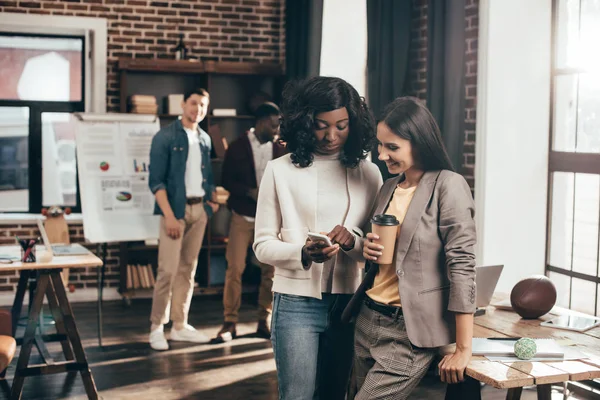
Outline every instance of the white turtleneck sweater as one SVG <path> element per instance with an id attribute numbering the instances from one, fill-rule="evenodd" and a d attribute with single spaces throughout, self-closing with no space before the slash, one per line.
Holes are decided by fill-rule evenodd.
<path id="1" fill-rule="evenodd" d="M 318 232 L 326 234 L 330 232 L 336 225 L 344 225 L 349 206 L 349 196 L 347 184 L 346 169 L 339 160 L 340 153 L 332 155 L 314 155 L 313 164 L 317 172 L 317 194 L 316 221 Z M 333 273 L 336 265 L 337 255 L 323 263 L 323 268 L 321 284 L 321 291 L 324 293 L 331 293 L 332 289 Z"/>
<path id="2" fill-rule="evenodd" d="M 253 249 L 259 261 L 275 267 L 275 274 L 273 285 L 274 292 L 322 299 L 322 264 L 314 264 L 306 271 L 301 261 L 302 247 L 306 244 L 307 233 L 318 231 L 317 212 L 318 201 L 319 173 L 315 167 L 300 168 L 292 163 L 290 154 L 269 161 L 262 180 L 258 198 Z M 360 229 L 364 230 L 369 224 L 369 214 L 382 183 L 381 174 L 377 166 L 368 161 L 361 161 L 357 167 L 346 169 L 345 179 L 339 179 L 344 186 L 347 182 L 349 195 L 329 190 L 329 196 L 350 199 L 343 225 L 350 231 Z M 362 269 L 364 265 L 362 250 L 364 239 L 357 236 L 354 248 L 348 251 L 339 251 L 335 265 L 331 293 L 353 294 L 362 280 Z M 343 209 L 339 201 L 335 204 L 337 209 Z M 336 225 L 326 227 L 331 229 Z"/>

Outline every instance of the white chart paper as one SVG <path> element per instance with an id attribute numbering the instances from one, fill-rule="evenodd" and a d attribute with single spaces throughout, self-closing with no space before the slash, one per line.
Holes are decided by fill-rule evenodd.
<path id="1" fill-rule="evenodd" d="M 77 149 L 80 191 L 84 226 L 84 235 L 87 241 L 96 243 L 158 239 L 159 217 L 154 215 L 154 197 L 148 186 L 149 168 L 149 155 L 152 138 L 159 129 L 159 120 L 150 116 L 146 117 L 117 114 L 98 116 L 82 114 L 77 131 Z"/>

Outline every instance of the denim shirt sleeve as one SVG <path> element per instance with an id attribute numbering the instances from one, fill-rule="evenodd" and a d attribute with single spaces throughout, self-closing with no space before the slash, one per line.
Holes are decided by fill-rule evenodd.
<path id="1" fill-rule="evenodd" d="M 154 195 L 159 189 L 166 189 L 169 160 L 170 156 L 167 136 L 163 130 L 160 130 L 153 138 L 151 143 L 149 173 L 149 187 Z"/>

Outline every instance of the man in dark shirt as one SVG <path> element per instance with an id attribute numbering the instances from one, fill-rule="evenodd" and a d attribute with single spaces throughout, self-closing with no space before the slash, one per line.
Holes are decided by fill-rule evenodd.
<path id="1" fill-rule="evenodd" d="M 232 143 L 227 150 L 222 171 L 223 186 L 231 193 L 227 205 L 232 211 L 226 255 L 227 265 L 223 302 L 225 323 L 217 335 L 217 341 L 230 341 L 237 336 L 236 326 L 241 300 L 242 287 L 241 282 L 242 275 L 245 269 L 248 250 L 254 239 L 254 219 L 256 212 L 258 189 L 268 161 L 279 157 L 285 153 L 285 148 L 275 140 L 279 132 L 280 110 L 274 103 L 264 103 L 258 107 L 255 113 L 256 120 L 255 127 Z M 261 263 L 261 284 L 259 290 L 258 324 L 257 333 L 261 337 L 270 338 L 269 319 L 272 308 L 272 289 L 274 267 Z"/>

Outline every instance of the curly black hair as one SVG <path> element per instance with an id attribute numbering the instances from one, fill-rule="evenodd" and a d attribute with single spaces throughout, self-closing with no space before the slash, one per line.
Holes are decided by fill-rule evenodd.
<path id="1" fill-rule="evenodd" d="M 345 107 L 349 116 L 349 134 L 342 153 L 340 160 L 345 167 L 354 168 L 364 159 L 376 143 L 375 126 L 375 120 L 365 101 L 351 85 L 342 79 L 333 77 L 313 77 L 302 81 L 292 81 L 287 83 L 283 92 L 282 110 L 281 141 L 285 142 L 291 154 L 291 159 L 294 165 L 304 168 L 311 165 L 317 144 L 314 119 L 317 114 L 331 111 Z"/>

